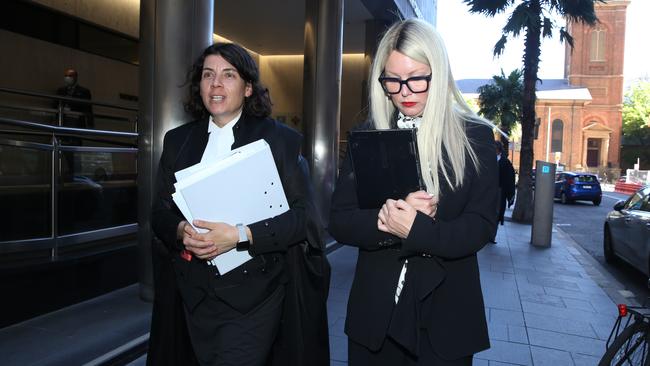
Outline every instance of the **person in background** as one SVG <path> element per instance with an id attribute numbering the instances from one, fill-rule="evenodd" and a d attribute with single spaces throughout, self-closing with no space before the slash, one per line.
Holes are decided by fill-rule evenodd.
<path id="1" fill-rule="evenodd" d="M 56 108 L 58 108 L 60 103 L 64 113 L 63 120 L 63 127 L 88 128 L 94 128 L 94 118 L 91 104 L 69 101 L 62 100 L 57 102 Z M 92 98 L 90 90 L 78 84 L 78 74 L 75 69 L 69 68 L 64 71 L 64 76 L 63 80 L 65 85 L 57 89 L 56 95 L 73 98 L 91 100 Z M 69 111 L 82 113 L 82 115 L 70 114 L 64 114 Z"/>
<path id="2" fill-rule="evenodd" d="M 200 365 L 237 365 L 260 366 L 272 362 L 279 365 L 329 365 L 326 302 L 329 279 L 329 266 L 324 256 L 320 222 L 313 205 L 310 182 L 306 161 L 300 154 L 302 136 L 294 130 L 270 118 L 271 103 L 268 91 L 260 82 L 258 66 L 244 48 L 233 43 L 217 43 L 206 48 L 194 64 L 190 74 L 189 101 L 184 106 L 197 119 L 165 133 L 152 214 L 152 229 L 168 251 L 173 266 L 172 283 L 156 283 L 156 294 L 176 285 L 179 290 L 192 349 Z M 172 199 L 176 172 L 200 162 L 215 161 L 237 148 L 263 138 L 270 146 L 289 206 L 288 212 L 247 225 L 232 225 L 227 223 L 196 220 L 190 226 Z M 231 250 L 248 251 L 252 259 L 226 273 L 221 273 L 207 261 Z M 173 316 L 157 313 L 154 305 L 152 336 L 158 353 L 166 339 L 179 333 L 172 330 L 162 336 L 158 329 Z M 156 352 L 149 364 L 168 362 Z M 317 273 L 309 273 L 303 260 L 313 260 L 311 267 Z M 302 321 L 301 314 L 308 311 L 310 322 Z M 224 205 L 207 197 L 206 201 L 217 206 Z M 206 229 L 206 233 L 198 233 L 193 227 Z M 190 355 L 180 364 L 187 364 L 192 361 Z M 297 303 L 309 308 L 303 310 Z"/>
<path id="3" fill-rule="evenodd" d="M 499 170 L 499 202 L 498 221 L 500 225 L 504 225 L 504 215 L 506 208 L 511 206 L 514 202 L 515 190 L 515 172 L 512 164 L 507 157 L 507 150 L 500 141 L 495 141 L 495 145 Z"/>
<path id="4" fill-rule="evenodd" d="M 348 337 L 348 361 L 350 366 L 371 365 L 471 365 L 474 353 L 490 348 L 476 253 L 490 240 L 495 229 L 498 186 L 498 179 L 494 148 L 493 125 L 472 112 L 456 88 L 442 39 L 430 24 L 420 20 L 410 19 L 392 25 L 380 41 L 372 67 L 369 85 L 370 120 L 365 127 L 372 129 L 416 128 L 421 169 L 427 191 L 412 192 L 402 200 L 387 199 L 381 209 L 360 209 L 357 199 L 354 173 L 349 155 L 343 163 L 332 198 L 329 231 L 337 241 L 359 247 L 355 274 L 349 297 L 345 330 Z"/>

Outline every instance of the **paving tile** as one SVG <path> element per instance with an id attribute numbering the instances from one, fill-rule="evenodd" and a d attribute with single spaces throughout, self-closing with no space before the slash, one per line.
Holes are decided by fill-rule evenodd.
<path id="1" fill-rule="evenodd" d="M 484 302 L 486 307 L 495 308 L 509 310 L 521 311 L 521 306 L 518 294 L 516 289 L 506 289 L 492 288 L 488 288 L 483 290 Z"/>
<path id="2" fill-rule="evenodd" d="M 546 287 L 551 287 L 569 290 L 579 290 L 581 289 L 579 285 L 573 281 L 561 280 L 550 276 L 544 275 L 530 275 L 530 273 L 527 277 L 529 283 L 540 285 Z"/>
<path id="3" fill-rule="evenodd" d="M 574 320 L 589 321 L 594 319 L 594 314 L 590 313 L 586 313 L 580 310 L 572 309 L 568 309 L 564 307 L 559 307 L 542 304 L 535 303 L 524 301 L 522 301 L 522 308 L 524 312 L 528 312 L 537 314 L 546 315 L 558 318 Z"/>
<path id="4" fill-rule="evenodd" d="M 346 303 L 338 301 L 328 301 L 327 304 L 328 324 L 330 327 L 335 324 L 336 320 L 341 317 L 346 317 Z"/>
<path id="5" fill-rule="evenodd" d="M 607 340 L 612 330 L 616 320 L 613 318 L 607 321 L 599 321 L 595 320 L 591 322 L 592 329 L 593 329 L 599 339 L 603 340 Z"/>
<path id="6" fill-rule="evenodd" d="M 330 287 L 328 297 L 328 301 L 332 300 L 337 301 L 343 302 L 347 302 L 349 294 L 349 290 L 340 288 Z"/>
<path id="7" fill-rule="evenodd" d="M 566 319 L 558 318 L 547 315 L 543 315 L 531 313 L 524 313 L 525 323 L 527 328 L 532 328 L 550 331 L 594 338 L 599 338 L 597 334 L 594 330 L 591 323 L 587 321 L 582 321 L 571 319 Z"/>
<path id="8" fill-rule="evenodd" d="M 524 326 L 524 321 L 523 312 L 517 311 L 498 309 L 490 308 L 489 317 L 489 322 L 494 323 L 500 324 L 511 325 Z"/>
<path id="9" fill-rule="evenodd" d="M 330 338 L 330 359 L 332 360 L 345 362 L 347 363 L 348 348 L 348 344 L 347 337 L 342 337 L 330 335 L 329 340 Z"/>
<path id="10" fill-rule="evenodd" d="M 573 365 L 574 363 L 570 352 L 562 351 L 553 349 L 534 346 L 530 346 L 534 366 L 566 366 Z"/>
<path id="11" fill-rule="evenodd" d="M 590 301 L 586 300 L 575 299 L 567 298 L 563 298 L 562 300 L 568 309 L 576 309 L 592 313 L 596 312 L 593 306 Z"/>
<path id="12" fill-rule="evenodd" d="M 501 324 L 489 322 L 488 325 L 488 332 L 490 340 L 493 340 L 508 341 L 508 326 L 505 324 Z"/>
<path id="13" fill-rule="evenodd" d="M 528 330 L 529 341 L 531 345 L 584 354 L 595 356 L 599 356 L 603 353 L 605 342 L 597 339 L 560 333 L 530 328 Z"/>
<path id="14" fill-rule="evenodd" d="M 489 366 L 489 360 L 481 359 L 474 357 L 473 359 L 472 366 Z"/>
<path id="15" fill-rule="evenodd" d="M 507 326 L 508 336 L 508 341 L 511 342 L 525 344 L 529 344 L 526 327 L 510 325 Z"/>
<path id="16" fill-rule="evenodd" d="M 529 283 L 526 281 L 521 281 L 517 283 L 517 285 L 518 291 L 520 295 L 529 294 L 541 294 L 541 295 L 545 294 L 545 291 L 543 286 L 533 284 Z"/>
<path id="17" fill-rule="evenodd" d="M 535 294 L 527 293 L 522 293 L 520 296 L 521 300 L 524 301 L 553 306 L 558 307 L 562 307 L 562 308 L 566 307 L 565 303 L 561 297 L 557 296 L 549 295 L 542 293 L 533 293 Z"/>
<path id="18" fill-rule="evenodd" d="M 476 355 L 477 358 L 486 359 L 491 362 L 494 361 L 520 365 L 532 365 L 530 347 L 527 345 L 516 343 L 493 340 L 491 340 L 491 348 L 487 350 L 480 352 Z"/>
<path id="19" fill-rule="evenodd" d="M 596 356 L 580 354 L 578 353 L 572 353 L 572 356 L 575 366 L 592 366 L 597 365 L 600 360 L 600 356 L 596 357 Z"/>
<path id="20" fill-rule="evenodd" d="M 566 298 L 584 299 L 588 299 L 597 301 L 601 301 L 605 303 L 608 301 L 615 307 L 614 303 L 611 300 L 606 294 L 602 293 L 598 294 L 581 292 L 581 291 L 568 290 L 549 287 L 545 287 L 545 292 L 550 295 L 554 295 L 559 296 Z"/>
<path id="21" fill-rule="evenodd" d="M 345 333 L 344 334 L 345 320 L 346 319 L 343 315 L 343 317 L 338 317 L 334 320 L 333 324 L 329 326 L 329 335 L 343 337 L 347 337 Z"/>

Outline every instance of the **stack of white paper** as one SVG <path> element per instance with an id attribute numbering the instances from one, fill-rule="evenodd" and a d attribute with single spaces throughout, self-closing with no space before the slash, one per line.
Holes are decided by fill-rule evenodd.
<path id="1" fill-rule="evenodd" d="M 197 164 L 175 173 L 177 180 L 172 198 L 190 224 L 196 219 L 213 222 L 222 222 L 232 225 L 241 224 L 248 225 L 286 212 L 289 207 L 269 145 L 261 139 L 231 151 L 230 154 L 216 161 Z M 251 259 L 249 253 L 232 250 L 214 257 L 211 263 L 217 266 L 220 273 L 224 274 Z M 204 229 L 194 228 L 204 233 Z"/>

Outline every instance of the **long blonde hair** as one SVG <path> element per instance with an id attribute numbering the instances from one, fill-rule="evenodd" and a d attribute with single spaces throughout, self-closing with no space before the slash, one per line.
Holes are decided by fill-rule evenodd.
<path id="1" fill-rule="evenodd" d="M 376 129 L 388 129 L 396 108 L 383 90 L 377 79 L 383 74 L 385 65 L 390 54 L 395 50 L 421 63 L 427 64 L 432 69 L 432 77 L 429 86 L 427 99 L 418 133 L 418 143 L 422 173 L 428 192 L 434 195 L 440 195 L 439 171 L 453 191 L 463 184 L 467 155 L 476 170 L 478 167 L 478 160 L 465 133 L 465 123 L 479 123 L 494 127 L 491 123 L 477 116 L 465 102 L 457 88 L 451 72 L 445 46 L 442 39 L 432 26 L 424 21 L 416 19 L 408 19 L 394 24 L 389 28 L 380 41 L 372 67 L 369 83 L 370 115 Z M 447 153 L 447 159 L 444 159 L 443 151 Z"/>

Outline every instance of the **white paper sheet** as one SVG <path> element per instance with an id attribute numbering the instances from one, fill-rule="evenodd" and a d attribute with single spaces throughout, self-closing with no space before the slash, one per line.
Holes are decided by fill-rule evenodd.
<path id="1" fill-rule="evenodd" d="M 263 140 L 259 140 L 234 150 L 227 156 L 213 163 L 198 164 L 176 173 L 177 181 L 175 185 L 176 192 L 171 196 L 189 223 L 196 219 L 214 222 L 222 222 L 232 225 L 240 224 L 248 225 L 284 213 L 289 209 L 282 185 L 269 145 Z M 219 273 L 224 274 L 251 259 L 249 253 L 232 250 L 214 258 L 211 262 L 218 267 Z"/>

